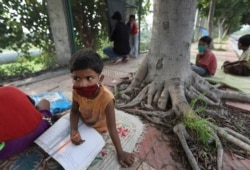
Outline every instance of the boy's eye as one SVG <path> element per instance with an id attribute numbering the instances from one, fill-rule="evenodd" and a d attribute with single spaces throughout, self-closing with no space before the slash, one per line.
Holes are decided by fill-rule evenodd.
<path id="1" fill-rule="evenodd" d="M 88 82 L 89 81 L 93 80 L 93 77 L 87 77 Z"/>
<path id="2" fill-rule="evenodd" d="M 78 77 L 73 77 L 73 80 L 76 81 L 80 81 L 80 78 Z"/>

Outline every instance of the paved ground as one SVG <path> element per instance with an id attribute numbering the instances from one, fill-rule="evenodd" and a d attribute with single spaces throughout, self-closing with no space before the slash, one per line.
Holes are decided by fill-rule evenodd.
<path id="1" fill-rule="evenodd" d="M 139 151 L 137 155 L 139 159 L 136 163 L 132 169 L 146 170 L 161 169 L 165 169 L 169 170 L 176 169 L 186 169 L 183 166 L 178 164 L 172 159 L 171 154 L 172 149 L 169 147 L 168 143 L 163 141 L 161 137 L 167 138 L 166 136 L 162 135 L 160 131 L 149 125 L 142 141 L 138 145 Z M 41 76 L 20 81 L 13 82 L 9 84 L 18 85 L 22 90 L 31 95 L 52 91 L 60 90 L 71 100 L 71 92 L 72 84 L 69 72 L 67 69 L 45 74 Z M 130 59 L 127 63 L 118 64 L 116 65 L 106 64 L 103 72 L 106 78 L 104 82 L 107 86 L 111 87 L 121 81 L 120 78 L 128 75 L 129 73 L 134 72 L 139 68 L 140 64 L 144 58 L 146 54 L 141 54 L 138 58 L 134 59 Z M 238 169 L 245 170 L 250 169 L 250 160 L 239 160 L 228 154 L 224 160 L 224 169 Z M 216 55 L 219 62 L 222 62 L 226 60 L 237 60 L 235 51 L 229 41 L 225 44 L 221 45 L 221 48 L 226 49 L 226 51 L 214 51 Z M 197 44 L 193 44 L 191 50 L 191 58 L 194 58 L 197 51 Z M 220 45 L 216 45 L 216 47 L 220 47 Z"/>

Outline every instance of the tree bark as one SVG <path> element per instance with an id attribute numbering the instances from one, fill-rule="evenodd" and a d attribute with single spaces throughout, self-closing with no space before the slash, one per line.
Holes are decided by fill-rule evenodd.
<path id="1" fill-rule="evenodd" d="M 190 50 L 192 37 L 193 25 L 194 22 L 196 1 L 194 0 L 179 0 L 175 1 L 165 0 L 161 0 L 159 1 L 154 1 L 154 15 L 153 22 L 152 35 L 150 47 L 151 47 L 146 59 L 149 66 L 150 73 L 149 74 L 150 79 L 157 77 L 157 79 L 163 79 L 168 80 L 174 78 L 182 79 L 187 77 L 190 70 L 189 64 L 190 60 Z M 166 73 L 168 74 L 161 74 Z"/>
<path id="2" fill-rule="evenodd" d="M 212 39 L 213 37 L 213 20 L 215 11 L 216 1 L 217 0 L 211 0 L 210 3 L 209 13 L 208 18 L 208 29 L 209 35 Z M 213 49 L 214 47 L 213 41 L 210 45 L 210 48 Z"/>

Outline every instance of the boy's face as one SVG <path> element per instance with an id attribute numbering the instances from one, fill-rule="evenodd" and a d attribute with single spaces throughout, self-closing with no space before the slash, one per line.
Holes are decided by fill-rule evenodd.
<path id="1" fill-rule="evenodd" d="M 136 21 L 135 20 L 135 19 L 131 17 L 130 20 L 132 22 Z"/>
<path id="2" fill-rule="evenodd" d="M 91 69 L 82 69 L 84 70 L 80 70 L 74 71 L 72 72 L 71 76 L 73 80 L 73 86 L 78 87 L 86 87 L 94 85 L 98 83 L 101 83 L 103 79 L 103 75 L 99 76 L 100 75 L 93 70 Z"/>
<path id="3" fill-rule="evenodd" d="M 198 43 L 198 50 L 200 54 L 203 54 L 207 48 L 207 44 L 204 42 L 200 40 Z"/>
<path id="4" fill-rule="evenodd" d="M 198 43 L 198 45 L 207 46 L 206 42 L 200 40 Z"/>

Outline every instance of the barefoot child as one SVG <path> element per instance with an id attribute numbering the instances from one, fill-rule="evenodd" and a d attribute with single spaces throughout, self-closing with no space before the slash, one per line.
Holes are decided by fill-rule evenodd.
<path id="1" fill-rule="evenodd" d="M 113 94 L 105 87 L 101 83 L 105 76 L 101 74 L 103 67 L 103 62 L 100 56 L 96 53 L 90 50 L 81 50 L 74 53 L 72 57 L 70 63 L 70 70 L 73 81 L 72 108 L 70 114 L 71 133 L 71 137 L 77 135 L 77 138 L 72 139 L 72 143 L 78 145 L 84 142 L 84 136 L 81 137 L 78 131 L 78 122 L 80 117 L 85 124 L 94 128 L 101 133 L 108 130 L 113 143 L 117 152 L 118 160 L 122 167 L 129 167 L 134 163 L 134 158 L 132 154 L 127 152 L 123 151 L 116 127 L 115 114 L 115 102 Z"/>

